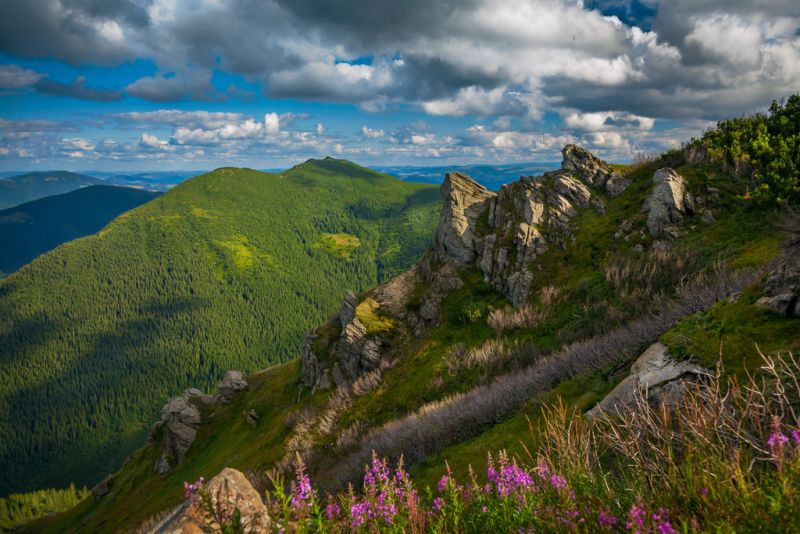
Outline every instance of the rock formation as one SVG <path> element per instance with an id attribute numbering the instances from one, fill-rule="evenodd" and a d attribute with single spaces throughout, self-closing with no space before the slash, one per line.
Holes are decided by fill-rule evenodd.
<path id="1" fill-rule="evenodd" d="M 590 417 L 597 417 L 603 412 L 613 414 L 621 409 L 635 407 L 639 399 L 644 399 L 654 405 L 676 406 L 689 385 L 694 383 L 703 375 L 707 375 L 709 371 L 693 363 L 674 360 L 669 354 L 667 347 L 658 342 L 649 347 L 635 362 L 631 368 L 631 373 L 586 414 Z"/>
<path id="2" fill-rule="evenodd" d="M 242 372 L 237 370 L 228 370 L 218 388 L 217 400 L 221 402 L 229 402 L 249 387 Z"/>
<path id="3" fill-rule="evenodd" d="M 148 532 L 152 534 L 197 534 L 207 532 L 219 532 L 223 529 L 220 521 L 232 517 L 237 509 L 240 515 L 238 532 L 253 534 L 270 532 L 271 522 L 268 512 L 259 494 L 240 471 L 230 468 L 225 468 L 201 489 L 209 497 L 213 509 L 209 510 L 203 500 L 195 496 L 187 500 Z"/>
<path id="4" fill-rule="evenodd" d="M 765 287 L 764 296 L 757 301 L 758 305 L 771 309 L 776 312 L 787 317 L 800 317 L 800 240 L 795 240 L 782 254 L 778 261 L 776 266 L 769 274 Z"/>
<path id="5" fill-rule="evenodd" d="M 153 470 L 163 476 L 185 460 L 187 451 L 196 438 L 197 431 L 202 421 L 201 407 L 219 402 L 224 403 L 232 401 L 238 394 L 247 389 L 248 385 L 241 371 L 228 371 L 218 387 L 219 393 L 213 397 L 195 388 L 186 389 L 180 396 L 172 398 L 162 408 L 160 420 L 153 425 L 149 432 L 148 442 L 153 445 L 159 443 L 160 451 Z"/>
<path id="6" fill-rule="evenodd" d="M 694 199 L 688 191 L 685 179 L 671 168 L 661 168 L 654 173 L 652 180 L 655 185 L 651 193 L 645 202 L 643 210 L 647 213 L 647 227 L 651 236 L 658 237 L 667 232 L 675 225 L 681 223 L 685 216 L 693 215 L 695 211 Z"/>
<path id="7" fill-rule="evenodd" d="M 356 295 L 349 290 L 345 296 L 339 311 L 331 322 L 338 328 L 340 332 L 337 340 L 332 344 L 323 336 L 317 337 L 313 331 L 307 332 L 301 351 L 301 385 L 314 389 L 327 388 L 334 384 L 339 385 L 351 382 L 363 373 L 375 369 L 380 362 L 382 354 L 382 341 L 378 335 L 369 335 L 366 327 L 357 316 L 356 311 L 360 303 Z"/>
<path id="8" fill-rule="evenodd" d="M 434 248 L 436 260 L 461 266 L 476 264 L 484 274 L 485 280 L 502 292 L 517 306 L 526 301 L 534 274 L 528 268 L 531 262 L 553 245 L 560 245 L 572 238 L 571 220 L 578 209 L 591 206 L 603 210 L 603 201 L 593 193 L 604 189 L 613 194 L 620 194 L 628 184 L 627 178 L 611 171 L 609 165 L 580 147 L 569 145 L 563 151 L 562 169 L 546 173 L 540 177 L 523 177 L 519 181 L 505 185 L 495 194 L 485 189 L 463 174 L 449 172 L 441 189 L 444 201 Z"/>

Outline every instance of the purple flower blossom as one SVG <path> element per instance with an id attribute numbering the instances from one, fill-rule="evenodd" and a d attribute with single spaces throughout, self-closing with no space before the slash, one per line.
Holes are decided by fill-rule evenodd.
<path id="1" fill-rule="evenodd" d="M 598 523 L 601 527 L 605 527 L 609 528 L 613 527 L 618 524 L 619 520 L 613 515 L 604 511 L 600 511 L 598 518 Z"/>
<path id="2" fill-rule="evenodd" d="M 626 523 L 626 528 L 638 533 L 643 526 L 646 518 L 646 509 L 638 503 L 634 503 L 628 513 L 628 519 Z"/>
<path id="3" fill-rule="evenodd" d="M 543 460 L 545 459 L 540 459 L 536 470 L 539 476 L 542 480 L 546 479 L 550 474 L 550 470 L 548 464 Z"/>
<path id="4" fill-rule="evenodd" d="M 329 521 L 340 516 L 341 510 L 339 506 L 335 501 L 331 500 L 326 507 L 326 517 Z"/>
<path id="5" fill-rule="evenodd" d="M 700 495 L 704 496 L 704 497 L 708 495 L 709 491 L 710 490 L 706 487 L 701 487 L 699 490 Z"/>
<path id="6" fill-rule="evenodd" d="M 562 489 L 567 486 L 567 482 L 565 478 L 559 475 L 553 474 L 550 479 L 551 486 L 557 489 Z"/>
<path id="7" fill-rule="evenodd" d="M 774 450 L 777 449 L 782 449 L 784 445 L 788 443 L 789 438 L 779 431 L 771 433 L 768 439 L 767 443 L 770 448 Z"/>
<path id="8" fill-rule="evenodd" d="M 204 483 L 205 478 L 201 476 L 193 483 L 184 482 L 184 498 L 188 499 L 196 494 L 200 489 Z"/>
<path id="9" fill-rule="evenodd" d="M 443 475 L 439 481 L 438 484 L 438 489 L 440 492 L 444 491 L 447 487 L 448 483 L 450 479 L 447 475 Z"/>
<path id="10" fill-rule="evenodd" d="M 791 434 L 792 440 L 793 440 L 795 444 L 800 444 L 800 431 L 796 429 L 792 430 Z"/>
<path id="11" fill-rule="evenodd" d="M 444 500 L 440 497 L 438 497 L 434 499 L 433 503 L 433 507 L 435 511 L 440 512 L 444 504 Z"/>

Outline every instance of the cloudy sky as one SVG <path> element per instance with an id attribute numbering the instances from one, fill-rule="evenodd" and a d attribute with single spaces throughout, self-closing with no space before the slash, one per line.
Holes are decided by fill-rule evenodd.
<path id="1" fill-rule="evenodd" d="M 723 117 L 757 110 L 800 89 L 800 2 L 793 0 L 191 0 L 0 0 L 0 170 L 59 168 L 109 170 L 207 169 L 224 165 L 266 168 L 283 166 L 329 154 L 365 164 L 442 164 L 557 160 L 561 146 L 575 141 L 615 161 L 676 145 Z"/>

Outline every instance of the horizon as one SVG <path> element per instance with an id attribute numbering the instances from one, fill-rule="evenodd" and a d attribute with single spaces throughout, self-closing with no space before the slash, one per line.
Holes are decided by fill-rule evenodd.
<path id="1" fill-rule="evenodd" d="M 553 161 L 564 144 L 576 143 L 610 161 L 630 161 L 635 155 L 672 149 L 724 118 L 763 110 L 800 88 L 800 5 L 792 1 L 742 3 L 639 0 L 530 0 L 417 2 L 399 7 L 391 2 L 372 3 L 370 10 L 349 0 L 335 2 L 273 0 L 254 7 L 183 0 L 124 0 L 100 3 L 71 0 L 5 2 L 0 11 L 0 171 L 61 169 L 145 172 L 151 169 L 202 170 L 222 167 L 283 168 L 328 154 L 367 166 L 435 166 Z"/>

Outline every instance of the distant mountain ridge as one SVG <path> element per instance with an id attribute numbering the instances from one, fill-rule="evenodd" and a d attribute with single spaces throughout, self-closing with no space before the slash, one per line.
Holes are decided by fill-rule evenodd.
<path id="1" fill-rule="evenodd" d="M 493 192 L 497 190 L 503 185 L 516 181 L 522 176 L 537 176 L 549 170 L 553 170 L 559 168 L 559 162 L 543 162 L 539 163 L 528 162 L 524 163 L 492 164 L 453 165 L 447 166 L 406 166 L 402 165 L 390 166 L 374 166 L 376 170 L 395 176 L 406 181 L 422 183 L 440 184 L 447 172 L 457 172 L 468 175 L 477 182 Z"/>
<path id="2" fill-rule="evenodd" d="M 39 255 L 53 249 L 62 243 L 97 232 L 117 216 L 157 197 L 158 193 L 131 188 L 106 185 L 91 185 L 66 193 L 43 198 L 0 211 L 0 274 L 13 272 Z"/>
<path id="3" fill-rule="evenodd" d="M 69 192 L 79 188 L 94 185 L 103 185 L 104 181 L 93 177 L 66 171 L 41 171 L 15 176 L 0 178 L 0 209 L 4 209 L 45 197 Z"/>

